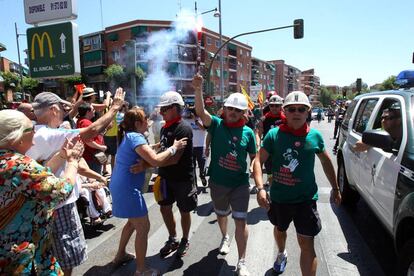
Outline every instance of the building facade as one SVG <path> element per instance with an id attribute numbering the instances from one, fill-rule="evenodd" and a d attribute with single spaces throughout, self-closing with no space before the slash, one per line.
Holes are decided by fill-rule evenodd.
<path id="1" fill-rule="evenodd" d="M 319 99 L 320 95 L 320 79 L 319 77 L 315 75 L 314 69 L 310 69 L 308 70 L 302 71 L 300 78 L 300 88 L 299 90 L 303 91 L 308 96 L 310 101 L 312 105 L 318 105 L 320 101 Z"/>
<path id="2" fill-rule="evenodd" d="M 250 89 L 252 97 L 255 101 L 257 92 L 262 91 L 266 96 L 269 91 L 274 91 L 275 89 L 276 73 L 276 69 L 275 65 L 257 58 L 252 58 L 251 75 L 251 85 Z"/>

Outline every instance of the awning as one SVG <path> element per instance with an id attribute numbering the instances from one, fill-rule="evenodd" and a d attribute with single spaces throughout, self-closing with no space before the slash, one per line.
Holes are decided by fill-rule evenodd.
<path id="1" fill-rule="evenodd" d="M 228 49 L 232 50 L 237 51 L 237 46 L 235 44 L 229 43 L 228 45 Z"/>
<path id="2" fill-rule="evenodd" d="M 132 36 L 138 36 L 142 34 L 147 32 L 148 31 L 148 27 L 146 26 L 136 26 L 131 28 L 131 32 Z"/>
<path id="3" fill-rule="evenodd" d="M 107 35 L 108 39 L 108 40 L 113 41 L 117 41 L 118 39 L 118 33 L 111 33 Z"/>
<path id="4" fill-rule="evenodd" d="M 90 52 L 84 53 L 83 57 L 83 61 L 85 62 L 94 61 L 101 61 L 102 59 L 101 51 L 94 51 Z"/>

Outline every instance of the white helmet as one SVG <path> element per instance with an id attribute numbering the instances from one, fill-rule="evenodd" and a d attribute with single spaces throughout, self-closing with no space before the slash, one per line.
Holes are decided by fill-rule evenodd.
<path id="1" fill-rule="evenodd" d="M 230 95 L 227 99 L 224 104 L 224 107 L 231 107 L 236 108 L 242 110 L 247 110 L 248 106 L 247 98 L 242 94 L 237 92 Z"/>
<path id="2" fill-rule="evenodd" d="M 161 95 L 159 104 L 157 105 L 158 107 L 169 106 L 175 104 L 179 104 L 177 105 L 183 106 L 185 105 L 181 95 L 178 93 L 174 91 L 169 91 Z"/>
<path id="3" fill-rule="evenodd" d="M 270 104 L 275 104 L 282 105 L 283 103 L 283 98 L 277 95 L 272 95 L 274 96 L 271 96 L 268 102 Z"/>
<path id="4" fill-rule="evenodd" d="M 307 96 L 304 92 L 300 91 L 293 91 L 287 95 L 284 102 L 283 107 L 285 107 L 289 105 L 298 104 L 304 105 L 308 107 L 308 108 L 312 108 L 311 107 L 309 100 Z"/>

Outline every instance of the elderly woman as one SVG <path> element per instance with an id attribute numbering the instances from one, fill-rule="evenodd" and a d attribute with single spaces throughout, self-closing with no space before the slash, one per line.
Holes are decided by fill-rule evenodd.
<path id="1" fill-rule="evenodd" d="M 78 159 L 82 153 L 82 143 L 66 143 L 60 152 L 53 157 L 48 164 L 55 168 L 67 161 L 63 179 L 55 177 L 49 168 L 44 167 L 24 154 L 33 144 L 34 127 L 31 120 L 22 113 L 15 110 L 1 110 L 0 115 L 0 275 L 62 275 L 62 271 L 58 263 L 51 253 L 49 238 L 49 226 L 54 208 L 60 202 L 68 197 L 73 188 L 78 166 Z"/>
<path id="2" fill-rule="evenodd" d="M 126 112 L 121 127 L 124 132 L 124 136 L 121 143 L 118 148 L 114 169 L 109 187 L 111 192 L 113 204 L 113 216 L 121 218 L 127 218 L 128 221 L 123 228 L 118 251 L 113 263 L 115 267 L 134 258 L 131 254 L 126 253 L 126 246 L 133 232 L 136 231 L 135 243 L 136 259 L 136 271 L 135 275 L 158 275 L 158 271 L 145 265 L 145 256 L 147 248 L 147 241 L 150 224 L 148 217 L 148 212 L 146 204 L 141 192 L 145 177 L 145 171 L 135 174 L 131 168 L 138 160 L 143 160 L 152 166 L 163 166 L 168 160 L 172 156 L 179 150 L 184 148 L 187 143 L 186 138 L 177 141 L 167 150 L 158 154 L 148 145 L 144 134 L 148 129 L 147 117 L 142 109 L 138 107 L 134 107 Z"/>

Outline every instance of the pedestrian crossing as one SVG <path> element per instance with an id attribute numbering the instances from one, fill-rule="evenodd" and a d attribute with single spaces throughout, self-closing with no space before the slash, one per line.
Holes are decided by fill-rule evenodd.
<path id="1" fill-rule="evenodd" d="M 161 260 L 159 251 L 168 237 L 168 232 L 163 223 L 159 208 L 151 193 L 146 193 L 144 197 L 147 203 L 151 224 L 146 261 L 150 266 L 161 270 L 163 275 L 217 275 L 221 276 L 234 275 L 235 268 L 238 260 L 237 246 L 234 236 L 234 225 L 233 220 L 229 218 L 228 234 L 230 235 L 230 253 L 224 256 L 218 254 L 218 247 L 222 238 L 213 209 L 209 193 L 200 193 L 198 198 L 199 202 L 197 212 L 192 214 L 192 222 L 190 234 L 190 248 L 186 256 L 181 259 L 176 257 L 174 253 Z M 361 269 L 370 273 L 364 275 L 382 275 L 382 272 L 369 250 L 358 235 L 353 235 L 353 240 L 350 248 L 342 229 L 344 226 L 339 224 L 336 212 L 340 212 L 328 203 L 318 203 L 318 209 L 321 216 L 323 227 L 321 232 L 315 240 L 315 245 L 318 258 L 318 275 L 356 275 L 363 274 Z M 249 233 L 246 258 L 247 265 L 251 275 L 272 275 L 271 270 L 277 251 L 273 236 L 273 227 L 268 220 L 266 211 L 258 206 L 255 195 L 251 195 L 247 220 Z M 74 275 L 133 275 L 135 270 L 135 263 L 132 261 L 117 269 L 113 269 L 110 263 L 116 253 L 121 231 L 125 221 L 116 218 L 112 218 L 105 223 L 112 224 L 118 224 L 107 233 L 103 233 L 98 239 L 88 240 L 89 260 L 74 270 Z M 288 255 L 288 264 L 284 275 L 300 275 L 299 257 L 300 253 L 293 224 L 288 231 L 287 247 Z M 178 210 L 175 206 L 173 210 L 176 221 L 178 238 L 181 237 L 180 217 Z M 364 258 L 365 268 L 358 267 L 349 258 Z M 128 252 L 134 252 L 133 237 L 128 245 Z M 328 196 L 330 189 L 320 189 L 321 196 Z M 346 226 L 348 232 L 356 231 L 351 224 Z"/>

